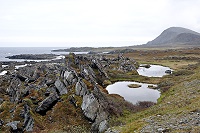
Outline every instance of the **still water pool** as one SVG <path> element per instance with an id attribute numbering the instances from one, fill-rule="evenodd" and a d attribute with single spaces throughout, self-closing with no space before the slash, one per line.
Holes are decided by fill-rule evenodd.
<path id="1" fill-rule="evenodd" d="M 109 94 L 118 94 L 123 97 L 124 97 L 124 99 L 134 104 L 135 104 L 139 101 L 149 101 L 154 102 L 156 103 L 158 98 L 160 97 L 160 92 L 157 90 L 148 88 L 148 85 L 152 85 L 153 84 L 149 84 L 134 82 L 117 82 L 113 84 L 108 86 L 107 87 L 106 89 L 108 90 Z M 130 88 L 127 86 L 131 84 L 137 84 L 142 86 L 138 88 Z"/>
<path id="2" fill-rule="evenodd" d="M 151 67 L 150 68 L 140 67 L 139 68 L 137 71 L 139 74 L 140 75 L 150 77 L 161 77 L 165 75 L 166 75 L 168 74 L 164 72 L 167 70 L 172 70 L 168 67 L 166 67 L 158 65 L 150 65 Z"/>

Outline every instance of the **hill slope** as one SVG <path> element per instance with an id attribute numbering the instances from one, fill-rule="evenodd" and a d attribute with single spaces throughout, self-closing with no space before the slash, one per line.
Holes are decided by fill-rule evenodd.
<path id="1" fill-rule="evenodd" d="M 162 45 L 179 44 L 186 44 L 195 45 L 200 44 L 200 33 L 198 33 L 194 31 L 184 28 L 178 27 L 177 27 L 171 27 L 167 29 L 162 32 L 158 37 L 153 40 L 148 42 L 146 45 L 160 45 L 164 46 Z"/>

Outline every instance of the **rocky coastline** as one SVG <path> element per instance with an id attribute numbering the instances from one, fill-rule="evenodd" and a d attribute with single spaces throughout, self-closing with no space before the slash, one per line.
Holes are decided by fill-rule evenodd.
<path id="1" fill-rule="evenodd" d="M 47 60 L 54 59 L 59 55 L 51 54 L 21 54 L 19 55 L 8 56 L 4 58 L 13 59 L 19 59 L 34 60 Z"/>

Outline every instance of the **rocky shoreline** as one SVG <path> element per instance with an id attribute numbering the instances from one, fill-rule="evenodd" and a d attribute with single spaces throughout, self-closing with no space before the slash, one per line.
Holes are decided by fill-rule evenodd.
<path id="1" fill-rule="evenodd" d="M 19 59 L 34 60 L 47 60 L 54 59 L 59 55 L 51 54 L 21 54 L 19 55 L 8 56 L 4 58 L 13 59 Z"/>

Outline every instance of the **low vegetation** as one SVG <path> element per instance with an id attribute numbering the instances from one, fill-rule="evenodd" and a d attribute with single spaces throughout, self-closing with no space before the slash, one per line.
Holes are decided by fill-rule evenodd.
<path id="1" fill-rule="evenodd" d="M 108 102 L 107 109 L 110 115 L 109 123 L 111 127 L 123 133 L 138 132 L 146 132 L 151 129 L 154 132 L 158 131 L 157 126 L 161 125 L 164 132 L 196 132 L 200 130 L 200 126 L 192 124 L 192 120 L 196 122 L 196 118 L 197 113 L 200 113 L 200 87 L 200 54 L 200 49 L 192 48 L 194 49 L 163 50 L 135 50 L 134 52 L 124 53 L 124 57 L 125 57 L 138 61 L 142 64 L 159 64 L 164 66 L 168 66 L 174 70 L 172 74 L 161 77 L 163 78 L 151 77 L 147 77 L 138 75 L 137 71 L 120 71 L 114 68 L 119 65 L 111 64 L 110 69 L 107 69 L 108 79 L 102 79 L 99 71 L 94 69 L 95 74 L 96 73 L 99 85 L 98 86 Z M 45 93 L 48 87 L 43 87 L 38 90 L 36 89 L 29 92 L 31 93 L 23 97 L 19 104 L 9 102 L 9 98 L 6 94 L 6 89 L 9 85 L 11 79 L 2 79 L 0 87 L 1 96 L 4 100 L 0 105 L 0 117 L 6 123 L 10 122 L 9 120 L 21 121 L 22 117 L 18 117 L 25 104 L 31 107 L 30 113 L 34 120 L 34 132 L 53 132 L 57 133 L 66 132 L 74 133 L 79 132 L 90 132 L 91 125 L 85 117 L 81 108 L 82 98 L 75 95 L 75 85 L 68 86 L 69 92 L 61 96 L 56 104 L 52 109 L 48 110 L 44 116 L 35 112 L 35 109 L 41 101 L 42 101 L 46 98 Z M 115 94 L 109 94 L 105 88 L 108 85 L 117 81 L 133 81 L 152 84 L 157 84 L 157 86 L 147 86 L 150 88 L 159 89 L 161 93 L 161 97 L 158 99 L 157 104 L 147 101 L 139 102 L 134 105 L 124 100 L 124 98 Z M 77 74 L 80 75 L 79 67 L 75 64 L 74 55 L 70 54 L 68 58 L 74 70 L 77 70 Z M 90 93 L 95 88 L 88 80 L 84 79 L 82 80 L 86 85 Z M 37 81 L 34 83 L 39 86 L 46 75 L 45 71 Z M 132 84 L 128 86 L 135 89 L 141 86 L 137 84 Z M 0 131 L 9 131 L 7 127 L 3 126 Z M 57 78 L 60 74 L 54 75 L 53 74 L 48 76 L 50 77 Z M 188 58 L 171 58 L 180 55 Z M 71 101 L 71 97 L 75 98 L 75 106 Z M 117 57 L 117 53 L 116 54 L 108 55 L 108 57 Z M 174 129 L 167 123 L 178 126 Z M 189 123 L 183 123 L 186 118 Z M 18 125 L 19 128 L 24 126 L 22 125 Z M 174 117 L 178 121 L 173 121 Z M 138 68 L 140 64 L 136 64 Z M 188 124 L 188 127 L 183 126 Z M 24 88 L 25 90 L 25 85 L 23 83 Z"/>
<path id="2" fill-rule="evenodd" d="M 155 78 L 148 78 L 149 83 L 156 83 L 161 92 L 161 96 L 158 100 L 157 104 L 146 109 L 138 112 L 132 113 L 126 111 L 123 116 L 112 119 L 117 123 L 121 123 L 120 127 L 112 123 L 114 129 L 124 133 L 137 132 L 158 132 L 160 129 L 163 132 L 193 132 L 195 133 L 200 131 L 199 125 L 191 122 L 194 121 L 198 121 L 198 117 L 193 117 L 199 114 L 200 106 L 200 86 L 199 88 L 200 80 L 200 56 L 198 53 L 200 49 L 196 48 L 191 49 L 171 50 L 149 50 L 145 52 L 141 51 L 136 52 L 132 53 L 127 53 L 126 55 L 140 61 L 140 63 L 158 64 L 166 66 L 175 69 L 171 75 L 167 75 L 159 79 Z M 164 57 L 175 55 L 179 55 L 181 50 L 181 55 L 194 56 L 199 57 L 195 60 L 185 60 L 185 58 L 176 60 L 177 59 L 164 59 Z M 134 81 L 142 81 L 138 79 L 145 79 L 144 77 L 134 76 L 137 78 L 130 78 Z M 181 122 L 186 119 L 187 123 Z M 172 127 L 176 125 L 176 128 Z M 176 118 L 176 121 L 173 119 Z M 170 123 L 171 125 L 167 124 Z M 137 54 L 140 53 L 140 55 Z"/>

